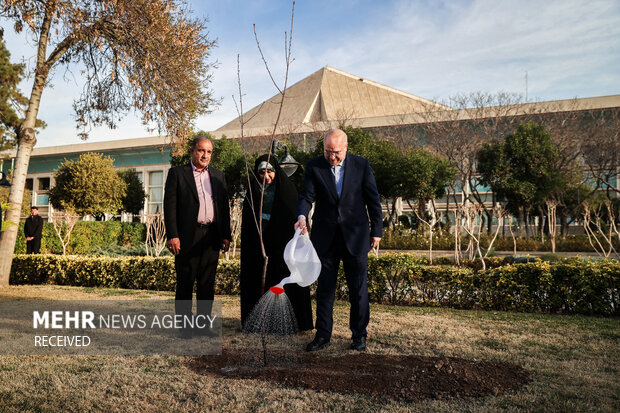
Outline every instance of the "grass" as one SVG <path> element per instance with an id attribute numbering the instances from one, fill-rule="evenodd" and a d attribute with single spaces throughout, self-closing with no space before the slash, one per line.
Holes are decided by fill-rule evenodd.
<path id="1" fill-rule="evenodd" d="M 169 356 L 0 356 L 0 411 L 113 411 L 132 412 L 205 410 L 228 411 L 387 411 L 620 411 L 620 320 L 613 318 L 471 311 L 424 307 L 396 307 L 372 305 L 368 351 L 373 353 L 448 356 L 480 360 L 507 361 L 524 367 L 532 373 L 533 381 L 516 392 L 472 400 L 427 401 L 413 404 L 398 403 L 360 395 L 345 395 L 282 387 L 260 381 L 224 379 L 198 375 L 186 367 L 187 357 Z M 0 299 L 38 298 L 43 299 L 169 299 L 173 293 L 53 286 L 16 286 L 0 290 Z M 348 326 L 348 302 L 337 302 L 335 309 L 334 345 L 322 352 L 324 356 L 344 354 L 350 341 Z M 236 341 L 239 334 L 239 297 L 219 296 L 223 308 L 224 347 Z M 294 339 L 301 350 L 312 334 L 302 334 Z"/>

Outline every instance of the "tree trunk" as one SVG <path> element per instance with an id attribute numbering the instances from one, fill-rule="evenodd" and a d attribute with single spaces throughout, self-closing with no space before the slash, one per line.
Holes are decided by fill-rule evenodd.
<path id="1" fill-rule="evenodd" d="M 17 136 L 18 142 L 14 171 L 8 199 L 9 208 L 6 214 L 6 220 L 18 224 L 20 220 L 22 202 L 31 153 L 36 143 L 35 128 L 41 97 L 49 71 L 49 67 L 45 61 L 47 41 L 54 5 L 50 5 L 43 22 L 39 40 L 39 45 L 37 53 L 37 66 L 30 98 L 23 122 L 19 127 Z M 0 287 L 8 287 L 18 228 L 18 225 L 12 225 L 2 232 L 0 239 Z"/>
<path id="2" fill-rule="evenodd" d="M 13 178 L 8 199 L 9 207 L 6 213 L 6 221 L 17 224 L 10 226 L 1 233 L 0 242 L 0 287 L 5 287 L 9 285 L 9 278 L 12 264 L 12 260 L 19 226 L 17 225 L 20 221 L 21 209 L 27 172 L 31 153 L 36 141 L 33 128 L 21 128 L 19 135 L 19 144 L 16 157 Z"/>
<path id="3" fill-rule="evenodd" d="M 390 231 L 390 226 L 392 219 L 392 215 L 390 211 L 390 203 L 388 198 L 385 199 L 386 204 L 387 220 L 385 228 L 386 233 Z"/>
<path id="4" fill-rule="evenodd" d="M 542 205 L 538 205 L 539 218 L 538 229 L 540 232 L 540 238 L 542 243 L 546 242 L 545 241 L 545 227 L 546 215 L 544 212 Z"/>
<path id="5" fill-rule="evenodd" d="M 530 214 L 528 209 L 525 213 L 524 219 L 525 229 L 526 238 L 530 239 Z"/>
<path id="6" fill-rule="evenodd" d="M 561 213 L 560 217 L 561 233 L 561 238 L 564 240 L 568 239 L 567 238 L 569 226 L 568 228 L 568 217 L 566 217 L 563 210 Z M 567 208 L 562 208 L 565 209 Z"/>
<path id="7" fill-rule="evenodd" d="M 485 208 L 484 212 L 485 212 L 486 217 L 487 221 L 486 225 L 487 229 L 487 234 L 490 235 L 492 234 L 493 216 L 493 211 Z M 499 221 L 498 224 L 499 226 Z"/>
<path id="8" fill-rule="evenodd" d="M 525 219 L 523 207 L 519 207 L 518 210 L 517 225 L 517 229 L 518 231 L 517 236 L 523 236 L 525 232 L 524 233 L 524 228 L 519 228 L 520 223 L 521 225 L 526 224 Z"/>

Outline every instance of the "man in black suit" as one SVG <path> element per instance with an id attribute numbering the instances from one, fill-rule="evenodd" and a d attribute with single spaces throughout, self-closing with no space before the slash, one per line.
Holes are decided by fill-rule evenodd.
<path id="1" fill-rule="evenodd" d="M 367 327 L 369 320 L 369 307 L 367 283 L 367 266 L 369 250 L 378 246 L 382 233 L 382 210 L 374 175 L 367 159 L 347 153 L 347 137 L 344 131 L 335 128 L 326 134 L 324 140 L 324 155 L 308 161 L 298 204 L 298 220 L 294 228 L 302 228 L 305 233 L 307 215 L 315 201 L 311 239 L 321 261 L 322 267 L 316 292 L 317 304 L 316 336 L 312 342 L 307 345 L 306 351 L 314 351 L 327 347 L 330 343 L 333 325 L 333 308 L 338 268 L 342 259 L 351 303 L 349 326 L 352 332 L 352 343 L 350 348 L 356 350 L 365 350 L 366 346 Z"/>
<path id="2" fill-rule="evenodd" d="M 42 235 L 43 223 L 43 219 L 38 214 L 38 208 L 35 206 L 31 206 L 31 214 L 26 220 L 24 226 L 24 234 L 26 238 L 26 254 L 38 254 L 40 250 Z"/>
<path id="3" fill-rule="evenodd" d="M 192 293 L 196 281 L 197 315 L 209 316 L 214 295 L 215 277 L 220 250 L 227 251 L 231 240 L 230 215 L 226 183 L 223 172 L 209 166 L 213 150 L 212 140 L 205 136 L 198 136 L 192 140 L 190 149 L 191 161 L 188 165 L 174 167 L 169 170 L 165 185 L 164 204 L 164 215 L 168 248 L 175 256 L 175 267 L 177 275 L 175 302 L 175 311 L 177 315 L 192 315 Z M 192 330 L 184 327 L 181 332 L 182 338 L 191 338 Z M 200 330 L 197 332 L 211 335 L 210 330 Z"/>

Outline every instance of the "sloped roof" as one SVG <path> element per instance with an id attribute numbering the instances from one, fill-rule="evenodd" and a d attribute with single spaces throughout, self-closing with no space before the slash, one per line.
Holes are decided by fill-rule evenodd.
<path id="1" fill-rule="evenodd" d="M 304 126 L 320 124 L 329 124 L 339 121 L 399 115 L 421 111 L 449 109 L 448 107 L 340 70 L 325 66 L 287 89 L 278 128 L 278 133 L 284 133 L 298 131 Z M 243 114 L 245 135 L 252 136 L 271 134 L 277 117 L 282 96 L 278 94 Z M 215 131 L 215 135 L 225 135 L 230 138 L 238 137 L 240 133 L 240 118 L 236 118 Z"/>

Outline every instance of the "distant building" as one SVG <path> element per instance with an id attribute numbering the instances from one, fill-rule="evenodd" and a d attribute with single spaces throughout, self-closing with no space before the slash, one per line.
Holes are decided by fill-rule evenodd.
<path id="1" fill-rule="evenodd" d="M 165 178 L 170 165 L 171 153 L 171 146 L 167 144 L 167 136 L 141 138 L 109 141 L 103 142 L 89 142 L 80 144 L 45 147 L 37 147 L 32 151 L 26 182 L 26 189 L 32 190 L 32 204 L 38 206 L 40 215 L 44 217 L 50 217 L 52 208 L 49 202 L 49 189 L 54 186 L 54 173 L 64 160 L 77 160 L 82 153 L 91 152 L 101 153 L 112 158 L 115 166 L 119 169 L 132 168 L 136 169 L 148 196 L 144 206 L 144 212 L 152 214 L 163 210 L 163 194 Z M 15 154 L 15 149 L 4 153 L 10 157 L 2 161 L 2 171 L 10 170 Z"/>
<path id="2" fill-rule="evenodd" d="M 343 71 L 326 66 L 291 86 L 287 89 L 276 135 L 307 149 L 313 148 L 316 138 L 321 132 L 345 123 L 353 126 L 371 130 L 379 136 L 391 138 L 407 136 L 406 144 L 423 144 L 424 126 L 434 122 L 467 122 L 480 117 L 502 118 L 505 108 L 486 107 L 484 113 L 463 109 L 457 109 L 395 89 Z M 54 172 L 64 159 L 76 159 L 84 152 L 98 152 L 112 157 L 117 168 L 135 168 L 140 175 L 148 196 L 144 209 L 144 213 L 155 213 L 162 210 L 163 187 L 170 164 L 171 150 L 167 137 L 153 137 L 47 147 L 38 147 L 33 150 L 28 171 L 26 187 L 33 191 L 32 204 L 39 206 L 41 216 L 47 217 L 51 211 L 48 196 L 49 189 L 54 185 Z M 511 108 L 512 118 L 525 117 L 535 112 L 539 117 L 553 121 L 555 114 L 570 111 L 620 111 L 620 95 L 520 104 Z M 243 132 L 244 144 L 264 149 L 272 133 L 282 97 L 278 94 L 245 113 Z M 236 139 L 241 137 L 240 119 L 236 118 L 211 133 L 216 139 L 224 137 Z M 10 170 L 15 150 L 3 152 L 2 171 Z M 617 176 L 612 184 L 618 187 Z M 493 199 L 488 192 L 489 202 Z"/>

